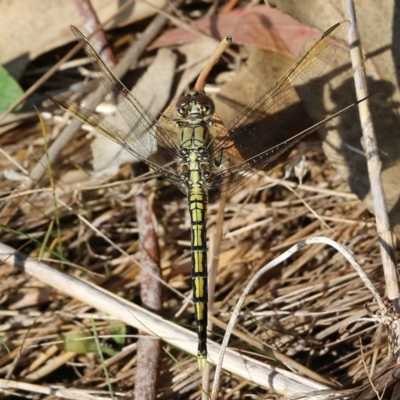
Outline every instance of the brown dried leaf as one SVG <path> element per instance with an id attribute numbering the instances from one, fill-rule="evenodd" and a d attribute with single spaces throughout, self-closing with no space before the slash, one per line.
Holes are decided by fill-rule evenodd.
<path id="1" fill-rule="evenodd" d="M 400 53 L 392 43 L 399 43 L 400 37 L 398 26 L 399 4 L 393 1 L 379 2 L 372 0 L 357 0 L 355 4 L 358 26 L 360 33 L 363 51 L 366 56 L 365 66 L 368 78 L 369 93 L 380 92 L 370 99 L 371 109 L 382 165 L 382 176 L 391 225 L 400 235 L 400 161 L 399 115 L 398 106 L 400 99 L 397 71 L 400 63 Z M 324 150 L 327 156 L 348 182 L 351 189 L 373 213 L 373 206 L 365 157 L 361 141 L 361 130 L 359 124 L 358 111 L 354 109 L 340 117 L 339 122 L 335 121 L 335 129 L 332 129 L 333 123 L 322 130 L 324 139 Z M 331 25 L 344 17 L 334 3 L 320 0 L 308 0 L 300 3 L 281 0 L 268 1 L 303 22 L 318 27 Z M 355 99 L 351 69 L 347 68 L 345 73 L 331 75 L 330 92 L 325 95 L 326 102 L 337 110 L 350 104 Z M 317 103 L 308 105 L 308 110 L 318 120 L 324 115 Z"/>
<path id="2" fill-rule="evenodd" d="M 2 28 L 0 38 L 0 64 L 5 65 L 15 78 L 20 73 L 29 61 L 48 51 L 71 42 L 73 38 L 70 33 L 70 24 L 82 29 L 82 23 L 73 2 L 44 0 L 37 2 L 29 2 L 22 0 L 15 0 L 1 3 L 0 16 L 0 24 Z M 108 25 L 108 27 L 119 27 L 148 17 L 155 14 L 155 10 L 142 2 L 137 2 L 134 6 L 129 7 Z M 93 7 L 96 11 L 101 22 L 110 18 L 120 7 L 120 2 L 115 0 L 92 0 Z M 157 7 L 162 8 L 166 4 L 166 0 L 149 0 Z"/>
<path id="3" fill-rule="evenodd" d="M 249 45 L 272 50 L 287 51 L 296 55 L 301 53 L 305 42 L 311 39 L 317 39 L 320 33 L 313 29 L 301 24 L 289 16 L 284 14 L 277 10 L 264 5 L 248 8 L 240 8 L 228 13 L 199 19 L 194 23 L 194 27 L 199 30 L 206 33 L 215 38 L 221 39 L 228 35 L 233 35 L 236 44 Z M 197 42 L 201 39 L 194 33 L 181 28 L 178 28 L 167 32 L 152 44 L 151 48 L 163 47 L 186 43 Z"/>

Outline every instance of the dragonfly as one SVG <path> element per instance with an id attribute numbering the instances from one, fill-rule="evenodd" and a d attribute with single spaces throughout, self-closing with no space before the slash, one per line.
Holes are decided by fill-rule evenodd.
<path id="1" fill-rule="evenodd" d="M 329 28 L 316 43 L 296 61 L 290 69 L 269 89 L 251 104 L 243 109 L 230 124 L 224 125 L 216 113 L 213 100 L 202 90 L 191 89 L 167 108 L 158 121 L 153 117 L 148 112 L 107 66 L 82 33 L 76 27 L 71 27 L 72 31 L 94 66 L 107 90 L 115 102 L 119 111 L 129 126 L 129 132 L 124 132 L 106 121 L 94 112 L 85 108 L 77 102 L 63 96 L 50 94 L 50 98 L 58 105 L 118 144 L 156 172 L 173 183 L 186 195 L 191 224 L 191 251 L 193 299 L 198 343 L 197 355 L 199 368 L 204 369 L 207 362 L 207 326 L 208 304 L 206 214 L 208 205 L 228 197 L 247 180 L 307 135 L 338 114 L 333 115 L 271 148 L 253 148 L 247 158 L 243 159 L 239 144 L 245 147 L 248 138 L 273 134 L 279 135 L 279 122 L 274 119 L 265 118 L 298 102 L 297 89 L 302 88 L 302 93 L 306 93 L 311 81 L 321 75 L 337 50 L 343 43 L 350 26 L 350 21 L 342 21 Z"/>

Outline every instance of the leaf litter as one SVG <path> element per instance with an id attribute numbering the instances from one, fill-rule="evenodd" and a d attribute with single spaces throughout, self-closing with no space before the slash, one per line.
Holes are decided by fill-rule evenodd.
<path id="1" fill-rule="evenodd" d="M 3 195 L 2 205 L 15 203 L 17 211 L 2 231 L 2 242 L 57 269 L 61 269 L 73 278 L 83 279 L 134 303 L 139 303 L 140 253 L 139 228 L 136 216 L 135 196 L 141 182 L 145 181 L 154 195 L 154 215 L 160 248 L 162 277 L 167 284 L 163 296 L 163 318 L 191 329 L 194 321 L 189 302 L 181 311 L 185 296 L 191 298 L 189 229 L 186 201 L 174 186 L 151 174 L 136 176 L 129 165 L 123 165 L 108 183 L 94 184 L 92 178 L 91 138 L 81 130 L 63 150 L 59 160 L 50 167 L 55 190 L 44 180 L 34 189 L 24 190 L 24 180 L 4 179 L 0 182 Z M 396 344 L 390 337 L 397 320 L 390 307 L 378 309 L 370 291 L 344 257 L 331 247 L 321 243 L 304 247 L 281 264 L 260 277 L 248 294 L 238 316 L 229 345 L 251 358 L 330 388 L 333 395 L 372 399 L 370 380 L 375 378 L 380 391 L 395 384 Z M 325 158 L 317 145 L 310 145 L 306 151 L 308 171 L 301 186 L 294 180 L 282 182 L 286 161 L 279 164 L 269 173 L 260 172 L 226 202 L 222 226 L 218 218 L 219 204 L 210 206 L 208 220 L 210 247 L 216 230 L 222 228 L 223 234 L 219 250 L 219 265 L 212 313 L 214 341 L 224 334 L 232 313 L 250 279 L 267 264 L 295 244 L 312 237 L 323 236 L 336 240 L 355 256 L 379 293 L 386 292 L 374 220 L 363 204 L 350 192 L 346 183 Z M 107 395 L 99 352 L 102 346 L 109 346 L 117 352 L 105 359 L 116 393 L 127 392 L 135 383 L 137 329 L 129 328 L 122 341 L 117 341 L 115 326 L 124 324 L 67 295 L 68 291 L 55 290 L 5 261 L 2 265 L 2 339 L 9 351 L 2 351 L 1 364 L 2 375 L 11 381 L 37 383 L 36 389 L 49 386 L 61 376 L 70 376 L 67 387 L 78 387 L 85 394 Z M 158 397 L 200 398 L 199 378 L 194 357 L 164 343 L 159 370 L 160 378 Z M 40 125 L 23 125 L 3 134 L 0 139 L 2 148 L 23 170 L 30 171 L 44 152 Z M 222 374 L 218 398 L 241 398 L 245 395 L 271 399 L 275 392 L 269 388 L 268 379 L 262 384 L 240 375 Z M 96 352 L 77 351 L 65 353 L 56 345 L 61 338 L 73 333 L 93 335 L 93 322 L 101 345 Z M 2 157 L 0 170 L 18 170 L 10 160 Z M 282 395 L 294 397 L 294 392 L 277 391 Z M 48 132 L 56 122 L 48 121 Z"/>

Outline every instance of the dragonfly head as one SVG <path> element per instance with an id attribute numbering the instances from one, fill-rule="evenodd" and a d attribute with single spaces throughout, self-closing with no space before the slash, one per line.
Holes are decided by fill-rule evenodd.
<path id="1" fill-rule="evenodd" d="M 202 118 L 212 116 L 215 110 L 215 105 L 211 98 L 203 92 L 193 90 L 186 93 L 185 95 L 178 99 L 175 105 L 176 111 L 179 117 L 183 118 L 198 117 Z"/>

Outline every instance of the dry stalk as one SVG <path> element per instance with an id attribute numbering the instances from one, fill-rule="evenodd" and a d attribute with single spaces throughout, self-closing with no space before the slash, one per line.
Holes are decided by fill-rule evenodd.
<path id="1" fill-rule="evenodd" d="M 169 322 L 151 312 L 90 283 L 65 274 L 37 260 L 30 259 L 8 246 L 0 244 L 0 262 L 23 269 L 26 273 L 57 290 L 61 291 L 78 300 L 107 314 L 111 315 L 116 319 L 142 330 L 149 334 L 154 335 L 191 354 L 196 356 L 196 334 L 177 325 Z M 278 393 L 292 396 L 301 393 L 307 393 L 330 389 L 325 385 L 302 377 L 282 369 L 273 367 L 230 350 L 226 350 L 222 367 L 227 371 L 235 374 L 257 385 L 271 389 Z M 217 362 L 220 346 L 210 340 L 209 347 L 209 359 Z M 326 395 L 315 396 L 315 399 L 325 399 Z"/>
<path id="2" fill-rule="evenodd" d="M 367 162 L 369 178 L 374 206 L 377 227 L 377 231 L 379 238 L 383 269 L 386 281 L 386 294 L 394 303 L 395 310 L 400 314 L 400 294 L 398 277 L 396 267 L 396 254 L 388 216 L 384 191 L 381 176 L 381 163 L 375 133 L 373 127 L 369 106 L 369 102 L 367 98 L 366 100 L 358 104 L 361 126 L 363 134 L 363 145 Z M 351 59 L 354 71 L 354 77 L 357 100 L 365 98 L 368 94 L 364 65 L 361 50 L 361 42 L 357 27 L 353 1 L 351 0 L 345 0 L 345 11 L 351 23 L 349 38 Z"/>
<path id="3" fill-rule="evenodd" d="M 215 287 L 218 269 L 220 251 L 223 232 L 223 224 L 225 209 L 225 199 L 219 203 L 219 205 L 216 223 L 216 231 L 212 233 L 209 242 L 210 244 L 208 266 L 209 264 L 208 273 L 208 295 L 209 293 L 208 304 L 209 310 L 212 310 L 214 302 Z M 202 395 L 202 400 L 208 400 L 209 398 L 210 372 L 211 368 L 210 364 L 207 364 L 202 376 L 202 386 L 203 390 Z M 213 324 L 209 315 L 207 327 L 208 331 L 213 331 Z"/>
<path id="4" fill-rule="evenodd" d="M 232 36 L 226 36 L 220 43 L 202 70 L 195 84 L 194 89 L 198 91 L 203 91 L 204 93 L 204 88 L 209 74 L 218 61 L 222 54 L 226 51 L 233 41 Z"/>
<path id="5" fill-rule="evenodd" d="M 162 309 L 162 290 L 160 268 L 160 258 L 158 240 L 153 222 L 152 207 L 152 196 L 144 184 L 136 198 L 136 206 L 139 231 L 141 254 L 141 297 L 143 306 L 156 313 L 160 313 Z M 157 398 L 161 355 L 161 341 L 150 337 L 143 331 L 138 331 L 142 336 L 138 339 L 137 362 L 137 369 L 135 389 L 135 399 L 145 398 L 149 400 Z M 159 279 L 154 279 L 155 275 Z"/>
<path id="6" fill-rule="evenodd" d="M 117 60 L 110 45 L 109 44 L 104 31 L 103 28 L 94 9 L 90 1 L 91 0 L 74 0 L 74 3 L 83 24 L 85 28 L 86 33 L 89 34 L 92 43 L 97 52 L 101 52 L 101 56 L 108 66 L 109 68 L 113 69 L 117 63 Z"/>

